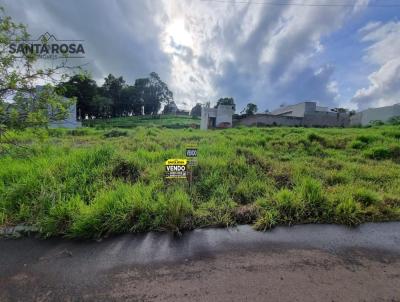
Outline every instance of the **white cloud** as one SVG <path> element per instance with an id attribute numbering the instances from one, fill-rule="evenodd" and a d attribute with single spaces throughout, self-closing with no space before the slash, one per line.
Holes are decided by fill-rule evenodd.
<path id="1" fill-rule="evenodd" d="M 365 62 L 372 64 L 377 66 L 377 70 L 370 74 L 368 77 L 370 83 L 368 87 L 359 89 L 355 94 L 352 101 L 358 105 L 359 109 L 364 109 L 370 107 L 375 107 L 391 105 L 400 102 L 400 59 L 399 55 L 400 51 L 400 22 L 394 22 L 382 23 L 374 22 L 368 24 L 360 30 L 362 37 L 362 41 L 370 44 L 366 49 L 366 53 L 364 57 Z"/>
<path id="2" fill-rule="evenodd" d="M 324 9 L 316 7 L 267 6 L 259 5 L 190 1 L 177 1 L 163 0 L 167 17 L 166 36 L 172 36 L 168 31 L 171 25 L 181 24 L 174 30 L 182 33 L 182 37 L 189 37 L 194 42 L 190 47 L 193 56 L 188 61 L 186 56 L 178 54 L 180 48 L 187 47 L 188 43 L 169 44 L 169 55 L 173 58 L 171 67 L 173 78 L 171 83 L 178 101 L 183 100 L 189 104 L 199 101 L 215 101 L 219 96 L 234 96 L 241 107 L 249 100 L 255 101 L 261 108 L 267 107 L 271 109 L 283 102 L 289 103 L 309 99 L 316 99 L 330 106 L 337 101 L 339 95 L 338 86 L 332 78 L 334 68 L 325 66 L 313 66 L 313 59 L 325 49 L 320 39 L 339 28 L 348 17 L 356 12 L 350 7 L 331 7 Z M 188 77 L 199 81 L 188 83 Z M 369 0 L 359 0 L 358 3 L 367 3 Z M 304 83 L 308 87 L 300 87 Z M 318 74 L 318 69 L 324 72 Z"/>

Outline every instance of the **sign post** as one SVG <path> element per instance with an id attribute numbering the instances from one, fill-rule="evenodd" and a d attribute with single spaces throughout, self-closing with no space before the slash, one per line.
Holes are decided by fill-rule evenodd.
<path id="1" fill-rule="evenodd" d="M 186 156 L 188 160 L 188 165 L 190 168 L 188 172 L 189 172 L 189 183 L 191 186 L 193 179 L 193 167 L 196 166 L 197 166 L 198 162 L 197 161 L 198 149 L 197 145 L 191 144 L 186 146 Z"/>
<path id="2" fill-rule="evenodd" d="M 190 144 L 192 145 L 186 145 L 186 156 L 188 159 L 188 165 L 191 166 L 197 166 L 197 159 L 198 149 L 197 145 Z"/>

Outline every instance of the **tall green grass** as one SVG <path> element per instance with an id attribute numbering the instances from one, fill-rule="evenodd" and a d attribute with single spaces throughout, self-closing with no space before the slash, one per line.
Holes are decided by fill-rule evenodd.
<path id="1" fill-rule="evenodd" d="M 318 223 L 339 223 L 353 225 L 368 221 L 399 220 L 400 213 L 400 127 L 388 126 L 352 129 L 272 128 L 237 128 L 206 132 L 194 129 L 167 129 L 139 126 L 131 129 L 104 129 L 85 128 L 73 130 L 58 129 L 9 133 L 13 144 L 0 145 L 0 225 L 26 224 L 36 226 L 44 237 L 60 235 L 73 238 L 91 238 L 126 232 L 161 231 L 167 230 L 177 232 L 187 229 L 208 226 L 227 226 L 239 223 L 253 223 L 256 229 L 265 230 L 279 224 Z M 193 182 L 190 186 L 185 180 L 167 181 L 163 179 L 165 159 L 184 157 L 185 145 L 194 142 L 199 146 L 198 165 L 193 171 Z"/>

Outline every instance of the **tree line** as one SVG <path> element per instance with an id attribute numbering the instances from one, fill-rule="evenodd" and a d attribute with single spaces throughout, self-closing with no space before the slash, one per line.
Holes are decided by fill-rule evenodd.
<path id="1" fill-rule="evenodd" d="M 144 114 L 149 115 L 158 114 L 162 104 L 168 105 L 173 99 L 173 94 L 169 89 L 166 83 L 162 81 L 157 73 L 153 72 L 148 77 L 136 79 L 134 85 L 128 85 L 122 76 L 117 77 L 111 74 L 106 77 L 102 86 L 98 86 L 96 82 L 87 74 L 78 74 L 71 77 L 68 81 L 60 83 L 57 87 L 58 93 L 63 95 L 68 98 L 76 97 L 77 114 L 79 119 L 92 118 L 103 118 L 120 117 Z"/>

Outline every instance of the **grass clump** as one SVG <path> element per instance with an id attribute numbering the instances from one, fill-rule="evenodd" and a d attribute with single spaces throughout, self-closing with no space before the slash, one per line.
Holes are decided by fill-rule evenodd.
<path id="1" fill-rule="evenodd" d="M 322 187 L 322 184 L 318 181 L 312 178 L 307 177 L 302 180 L 296 188 L 298 195 L 300 199 L 304 204 L 305 211 L 307 216 L 312 220 L 317 220 L 326 213 L 325 210 L 326 200 L 327 200 Z"/>
<path id="2" fill-rule="evenodd" d="M 322 136 L 318 134 L 314 133 L 310 133 L 307 137 L 310 142 L 317 142 L 323 146 L 326 146 L 327 144 L 327 143 L 326 139 Z"/>
<path id="3" fill-rule="evenodd" d="M 377 146 L 370 149 L 365 152 L 366 157 L 367 157 L 374 160 L 380 160 L 391 159 L 395 161 L 400 161 L 400 146 L 398 145 L 391 145 L 389 146 Z"/>
<path id="4" fill-rule="evenodd" d="M 365 188 L 361 188 L 357 190 L 356 190 L 353 195 L 355 201 L 356 201 L 366 206 L 375 205 L 377 205 L 381 200 L 380 196 L 376 193 Z"/>
<path id="5" fill-rule="evenodd" d="M 104 137 L 107 138 L 111 138 L 124 136 L 128 136 L 128 132 L 127 131 L 123 131 L 115 129 L 112 130 L 108 132 L 104 133 Z"/>
<path id="6" fill-rule="evenodd" d="M 279 218 L 279 212 L 273 209 L 271 210 L 264 211 L 254 224 L 254 228 L 257 230 L 261 231 L 265 231 L 272 228 L 278 224 Z"/>
<path id="7" fill-rule="evenodd" d="M 112 172 L 112 176 L 115 178 L 120 179 L 126 182 L 132 183 L 136 182 L 140 175 L 139 169 L 137 168 L 135 164 L 129 161 L 125 160 L 119 160 L 115 165 L 113 168 Z"/>
<path id="8" fill-rule="evenodd" d="M 275 194 L 276 207 L 280 215 L 282 221 L 290 224 L 301 221 L 304 216 L 305 207 L 305 203 L 300 199 L 298 195 L 294 192 L 287 189 L 282 189 Z"/>
<path id="9" fill-rule="evenodd" d="M 190 201 L 187 193 L 181 189 L 178 189 L 169 194 L 167 198 L 162 203 L 163 206 L 162 211 L 163 222 L 162 220 L 161 226 L 167 230 L 178 231 L 182 229 L 186 229 L 191 227 L 193 223 L 190 218 L 192 217 L 193 210 L 193 206 Z"/>
<path id="10" fill-rule="evenodd" d="M 362 215 L 361 208 L 360 204 L 355 201 L 355 200 L 351 198 L 348 198 L 342 201 L 336 206 L 334 214 L 335 214 L 335 219 L 334 217 L 335 222 L 350 225 L 355 225 L 360 223 Z"/>
<path id="11" fill-rule="evenodd" d="M 229 199 L 218 200 L 213 198 L 206 202 L 200 204 L 195 211 L 195 224 L 205 226 L 220 226 L 225 227 L 230 226 L 235 224 L 234 215 L 234 211 L 236 207 L 236 203 Z"/>

